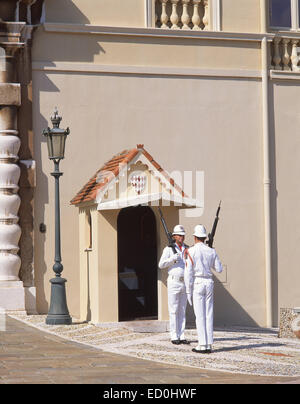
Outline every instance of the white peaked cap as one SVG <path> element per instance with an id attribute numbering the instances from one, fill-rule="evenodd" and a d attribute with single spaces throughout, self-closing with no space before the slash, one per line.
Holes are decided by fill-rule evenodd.
<path id="1" fill-rule="evenodd" d="M 171 234 L 176 235 L 185 235 L 185 230 L 183 226 L 181 225 L 176 225 L 173 230 L 173 233 Z"/>
<path id="2" fill-rule="evenodd" d="M 205 227 L 202 225 L 196 225 L 194 229 L 194 233 L 193 235 L 199 238 L 204 238 L 204 237 L 206 238 L 207 237 L 207 233 Z"/>

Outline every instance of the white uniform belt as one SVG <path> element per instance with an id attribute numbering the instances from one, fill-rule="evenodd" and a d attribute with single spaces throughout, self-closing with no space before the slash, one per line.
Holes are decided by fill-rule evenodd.
<path id="1" fill-rule="evenodd" d="M 169 279 L 181 282 L 184 282 L 184 276 L 173 275 L 169 275 Z"/>
<path id="2" fill-rule="evenodd" d="M 194 277 L 196 281 L 196 279 L 212 279 L 212 277 L 210 276 L 196 276 Z"/>

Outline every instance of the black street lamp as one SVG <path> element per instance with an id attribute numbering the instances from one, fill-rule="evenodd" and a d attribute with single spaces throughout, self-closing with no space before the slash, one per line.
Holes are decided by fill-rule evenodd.
<path id="1" fill-rule="evenodd" d="M 54 172 L 50 174 L 55 178 L 55 263 L 53 266 L 53 270 L 55 273 L 55 278 L 51 279 L 51 295 L 50 306 L 47 318 L 46 319 L 46 324 L 52 325 L 65 324 L 72 324 L 72 318 L 70 317 L 67 305 L 65 285 L 66 279 L 62 278 L 61 274 L 63 270 L 63 266 L 61 263 L 61 252 L 60 229 L 60 208 L 59 185 L 59 177 L 63 175 L 63 173 L 59 171 L 59 166 L 60 160 L 64 158 L 65 146 L 66 139 L 70 132 L 69 127 L 66 130 L 58 128 L 62 119 L 58 114 L 57 108 L 55 110 L 54 115 L 51 119 L 53 125 L 53 129 L 48 128 L 43 131 L 43 134 L 47 140 L 49 159 L 54 161 Z"/>

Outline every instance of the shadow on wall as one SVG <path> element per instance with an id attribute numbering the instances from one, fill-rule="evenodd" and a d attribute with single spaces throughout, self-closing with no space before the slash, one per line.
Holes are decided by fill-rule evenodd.
<path id="1" fill-rule="evenodd" d="M 52 178 L 48 172 L 43 172 L 42 149 L 42 144 L 47 142 L 42 135 L 42 130 L 50 126 L 52 127 L 50 117 L 43 116 L 42 111 L 40 111 L 36 118 L 36 130 L 35 135 L 39 140 L 35 142 L 35 158 L 37 170 L 36 169 L 37 180 L 38 198 L 35 198 L 34 213 L 35 221 L 34 235 L 35 255 L 34 259 L 35 267 L 35 285 L 38 286 L 36 291 L 37 295 L 37 311 L 40 313 L 48 313 L 48 303 L 45 292 L 45 283 L 44 279 L 48 270 L 52 274 L 52 268 L 54 261 L 45 263 L 47 230 L 45 234 L 40 231 L 40 225 L 45 223 L 45 205 L 49 205 L 49 184 Z M 59 93 L 60 91 L 45 74 L 40 82 L 40 88 L 34 89 L 36 110 L 38 112 L 38 105 L 40 108 L 40 96 L 41 92 L 50 92 Z M 50 112 L 52 115 L 53 111 Z"/>
<path id="2" fill-rule="evenodd" d="M 32 100 L 31 96 L 32 90 L 32 77 L 30 53 L 30 48 L 25 46 L 19 54 L 17 61 L 17 74 L 18 80 L 21 84 L 21 98 L 22 102 L 21 106 L 18 110 L 18 128 L 21 145 L 19 152 L 19 163 L 21 170 L 21 174 L 19 182 L 19 193 L 21 200 L 21 204 L 19 210 L 19 224 L 22 229 L 21 237 L 19 243 L 20 248 L 19 252 L 21 259 L 21 266 L 19 276 L 25 286 L 30 287 L 34 286 L 33 241 L 33 206 L 35 181 L 34 170 L 33 141 Z"/>
<path id="3" fill-rule="evenodd" d="M 214 326 L 222 327 L 225 326 L 239 326 L 256 327 L 260 327 L 254 320 L 246 311 L 230 294 L 226 289 L 222 283 L 215 277 L 214 278 L 214 322 Z M 186 315 L 188 327 L 195 327 L 195 317 L 193 309 L 188 303 L 187 308 Z"/>
<path id="4" fill-rule="evenodd" d="M 46 18 L 46 22 L 65 23 L 88 24 L 90 24 L 90 20 L 81 12 L 79 8 L 75 6 L 73 0 L 45 0 Z"/>
<path id="5" fill-rule="evenodd" d="M 56 67 L 56 63 L 51 61 L 55 59 L 56 62 L 73 62 L 77 63 L 82 62 L 93 62 L 95 55 L 104 54 L 106 53 L 105 49 L 100 45 L 94 37 L 89 37 L 87 36 L 85 40 L 75 40 L 73 35 L 65 34 L 67 35 L 58 35 L 60 36 L 53 35 L 53 42 L 51 43 L 49 42 L 50 38 L 43 44 L 46 46 L 55 47 L 55 52 L 49 55 L 46 51 L 42 56 L 45 60 L 41 63 L 45 68 L 50 67 Z M 40 28 L 41 31 L 44 28 Z M 69 72 L 65 72 L 66 75 Z M 59 41 L 56 39 L 59 38 Z"/>
<path id="6" fill-rule="evenodd" d="M 233 298 L 231 294 L 227 291 L 223 284 L 214 276 L 215 287 L 214 292 L 215 296 L 214 315 L 214 322 L 216 326 L 232 326 L 236 325 L 240 326 L 259 327 L 258 323 L 253 319 L 241 305 L 238 301 Z"/>
<path id="7" fill-rule="evenodd" d="M 0 0 L 0 18 L 4 21 L 9 21 L 11 22 L 16 20 L 16 13 L 18 14 L 17 19 L 21 22 L 25 22 L 31 25 L 36 25 L 40 23 L 43 18 L 43 5 L 45 5 L 46 17 L 47 22 L 90 24 L 90 20 L 75 6 L 72 0 L 37 0 L 35 1 L 31 0 L 32 5 L 30 5 L 30 1 L 26 0 Z"/>
<path id="8" fill-rule="evenodd" d="M 276 151 L 275 128 L 274 96 L 274 82 L 273 85 L 270 85 L 269 106 L 269 115 L 270 125 L 269 129 L 270 133 L 269 140 L 270 138 L 270 165 L 271 187 L 270 207 L 271 223 L 271 230 L 272 260 L 271 264 L 272 270 L 272 303 L 273 311 L 272 313 L 274 326 L 279 326 L 279 320 L 278 315 L 279 311 L 278 290 L 278 258 L 277 215 L 277 203 L 278 195 L 277 186 L 276 169 L 277 165 L 276 160 Z M 285 82 L 287 86 L 288 84 Z"/>

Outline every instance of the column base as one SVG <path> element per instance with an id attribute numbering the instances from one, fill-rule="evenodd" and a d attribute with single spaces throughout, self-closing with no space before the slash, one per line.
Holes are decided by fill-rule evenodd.
<path id="1" fill-rule="evenodd" d="M 49 325 L 71 325 L 72 323 L 72 318 L 68 315 L 51 315 L 49 313 L 46 319 L 46 324 Z"/>
<path id="2" fill-rule="evenodd" d="M 47 318 L 46 319 L 46 324 L 51 325 L 68 325 L 72 324 L 72 319 L 69 313 L 67 305 L 66 296 L 66 292 L 65 287 L 66 279 L 59 277 L 55 277 L 50 280 L 51 284 L 51 295 L 50 306 Z"/>
<path id="3" fill-rule="evenodd" d="M 25 290 L 22 281 L 0 281 L 0 307 L 1 311 L 9 312 L 12 311 L 22 312 L 26 313 L 25 308 Z"/>

